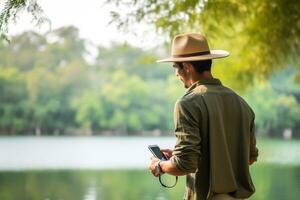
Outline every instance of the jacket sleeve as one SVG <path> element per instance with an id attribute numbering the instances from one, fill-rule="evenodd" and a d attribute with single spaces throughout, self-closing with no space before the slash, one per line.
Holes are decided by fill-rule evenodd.
<path id="1" fill-rule="evenodd" d="M 199 118 L 200 114 L 199 113 L 199 109 L 197 112 L 192 103 L 188 103 L 182 100 L 180 100 L 175 104 L 174 115 L 175 131 L 175 135 L 177 140 L 176 143 L 171 160 L 171 162 L 175 163 L 177 167 L 180 171 L 190 173 L 194 172 L 197 168 L 198 161 L 200 154 L 200 142 L 201 140 L 199 130 L 200 119 Z"/>

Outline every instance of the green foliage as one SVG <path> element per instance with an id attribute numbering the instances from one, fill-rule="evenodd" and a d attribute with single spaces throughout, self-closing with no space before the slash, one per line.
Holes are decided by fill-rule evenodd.
<path id="1" fill-rule="evenodd" d="M 7 35 L 8 31 L 8 27 L 12 22 L 16 22 L 18 15 L 25 10 L 27 13 L 31 14 L 32 20 L 37 24 L 35 25 L 40 25 L 46 22 L 50 23 L 48 19 L 44 16 L 43 15 L 43 10 L 42 8 L 36 0 L 5 0 L 0 3 L 1 8 L 0 17 L 0 39 L 3 39 L 8 41 L 9 39 Z"/>
<path id="2" fill-rule="evenodd" d="M 249 91 L 246 96 L 247 101 L 249 102 L 252 108 L 253 108 L 256 115 L 256 126 L 258 130 L 262 131 L 262 134 L 266 134 L 269 133 L 270 129 L 275 122 L 278 120 L 277 111 L 275 108 L 277 102 L 277 96 L 272 89 L 269 83 L 257 83 L 253 88 L 253 89 Z"/>
<path id="3" fill-rule="evenodd" d="M 256 114 L 256 125 L 260 135 L 281 136 L 284 129 L 289 128 L 294 131 L 294 135 L 299 136 L 300 134 L 299 128 L 300 120 L 299 118 L 300 114 L 300 89 L 299 85 L 295 84 L 294 78 L 296 73 L 300 71 L 291 66 L 286 69 L 278 72 L 274 74 L 269 82 L 255 82 L 254 86 L 250 89 L 249 89 L 245 95 L 246 100 L 250 103 Z"/>
<path id="4" fill-rule="evenodd" d="M 277 69 L 286 67 L 289 63 L 299 67 L 300 39 L 300 18 L 298 9 L 300 6 L 299 0 L 223 0 L 219 1 L 213 0 L 166 1 L 156 0 L 131 1 L 107 0 L 106 4 L 115 4 L 116 8 L 112 13 L 112 22 L 116 24 L 119 28 L 125 28 L 137 23 L 143 23 L 154 25 L 160 34 L 169 35 L 169 39 L 176 34 L 183 32 L 191 31 L 195 32 L 202 31 L 208 36 L 209 43 L 212 48 L 222 48 L 231 51 L 231 58 L 222 64 L 216 71 L 226 82 L 234 88 L 239 90 L 243 90 L 252 83 L 256 77 L 265 78 Z M 43 11 L 40 5 L 34 0 L 5 0 L 0 13 L 0 33 L 3 38 L 7 38 L 7 26 L 24 10 L 31 14 L 34 22 L 40 24 L 48 20 L 43 15 Z M 68 53 L 56 55 L 68 58 Z M 234 74 L 231 79 L 222 74 Z M 149 57 L 141 59 L 152 60 Z"/>
<path id="5" fill-rule="evenodd" d="M 104 115 L 104 108 L 103 104 L 100 100 L 99 94 L 93 91 L 86 90 L 88 91 L 84 91 L 83 95 L 79 98 L 73 100 L 73 109 L 77 109 L 76 117 L 76 121 L 80 124 L 82 128 L 92 129 L 96 129 L 99 128 L 99 125 L 107 123 L 105 121 L 103 122 L 102 120 L 105 120 Z"/>
<path id="6" fill-rule="evenodd" d="M 3 134 L 52 134 L 75 133 L 79 132 L 79 134 L 88 133 L 100 134 L 105 131 L 113 131 L 119 134 L 133 134 L 142 131 L 151 131 L 157 129 L 165 131 L 172 129 L 172 112 L 174 100 L 174 95 L 171 103 L 169 102 L 175 87 L 166 82 L 173 68 L 159 65 L 153 62 L 156 58 L 154 54 L 145 52 L 127 45 L 116 45 L 110 48 L 99 47 L 99 53 L 93 64 L 88 64 L 85 60 L 86 53 L 85 42 L 79 38 L 78 31 L 75 27 L 64 27 L 43 36 L 32 32 L 27 32 L 14 37 L 9 45 L 0 45 L 1 91 L 0 112 L 4 114 L 0 118 L 0 129 Z M 170 87 L 173 87 L 172 92 L 168 91 Z"/>
<path id="7" fill-rule="evenodd" d="M 47 134 L 60 131 L 65 129 L 70 125 L 74 126 L 74 111 L 70 107 L 69 101 L 73 96 L 78 95 L 78 91 L 85 86 L 86 77 L 85 74 L 87 66 L 83 58 L 85 51 L 83 43 L 78 37 L 78 32 L 76 28 L 69 27 L 56 30 L 56 41 L 51 43 L 47 42 L 48 35 L 42 36 L 32 32 L 27 32 L 13 38 L 9 45 L 2 44 L 0 48 L 1 54 L 1 78 L 3 91 L 1 96 L 10 100 L 2 99 L 0 104 L 4 113 L 0 118 L 1 130 L 6 134 L 10 132 L 15 134 L 20 132 L 31 133 L 35 132 L 38 134 L 42 132 Z M 20 108 L 20 111 L 13 111 Z"/>
<path id="8" fill-rule="evenodd" d="M 175 1 L 148 0 L 140 1 L 126 1 L 108 0 L 107 3 L 116 5 L 117 9 L 122 9 L 130 7 L 125 14 L 117 11 L 112 11 L 112 22 L 123 29 L 133 24 L 140 23 L 154 25 L 158 31 L 158 34 L 167 33 L 170 39 L 175 35 L 184 32 L 204 32 L 207 37 L 212 49 L 217 48 L 225 49 L 231 52 L 231 57 L 226 60 L 216 72 L 220 75 L 225 74 L 232 75 L 231 79 L 226 78 L 226 82 L 237 89 L 245 89 L 256 77 L 263 78 L 267 77 L 277 69 L 286 67 L 289 64 L 299 65 L 300 43 L 300 12 L 299 14 L 300 1 L 296 0 L 275 0 L 271 1 L 267 0 L 217 0 L 195 0 L 185 1 L 181 0 Z M 236 85 L 236 82 L 242 85 Z"/>
<path id="9" fill-rule="evenodd" d="M 174 69 L 169 65 L 155 63 L 157 56 L 152 50 L 146 51 L 123 44 L 115 44 L 107 48 L 99 47 L 97 56 L 93 62 L 87 63 L 85 56 L 88 51 L 85 46 L 85 41 L 79 38 L 78 30 L 73 27 L 64 27 L 42 35 L 32 32 L 27 32 L 13 37 L 10 44 L 0 44 L 0 134 L 105 134 L 139 134 L 157 130 L 168 132 L 173 129 L 173 105 L 185 92 L 182 84 L 174 74 Z M 255 111 L 258 134 L 263 135 L 271 135 L 280 136 L 284 129 L 291 128 L 299 136 L 300 92 L 299 85 L 296 84 L 299 70 L 292 66 L 272 75 L 270 80 L 264 81 L 256 80 L 253 87 L 246 90 L 243 94 Z M 220 74 L 220 66 L 214 66 L 213 70 L 217 77 L 219 76 L 225 85 L 232 84 L 233 75 Z M 227 66 L 226 70 L 238 71 L 238 68 Z M 213 64 L 218 65 L 219 60 Z M 243 86 L 233 85 L 238 88 Z"/>
<path id="10" fill-rule="evenodd" d="M 23 130 L 27 125 L 27 121 L 25 117 L 28 110 L 27 105 L 25 99 L 27 95 L 25 91 L 24 82 L 24 76 L 20 73 L 14 68 L 9 68 L 5 69 L 1 69 L 0 72 L 0 113 L 0 126 L 2 130 L 0 130 L 2 132 L 3 128 L 5 130 L 4 134 L 14 134 L 15 131 Z"/>

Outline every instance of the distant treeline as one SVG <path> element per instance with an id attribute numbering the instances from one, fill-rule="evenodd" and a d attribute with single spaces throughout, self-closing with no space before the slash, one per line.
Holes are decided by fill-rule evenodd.
<path id="1" fill-rule="evenodd" d="M 42 35 L 32 32 L 25 32 L 12 38 L 9 44 L 1 43 L 0 50 L 0 134 L 5 135 L 28 135 L 99 134 L 109 135 L 113 134 L 130 135 L 167 133 L 173 130 L 173 107 L 176 100 L 185 93 L 182 84 L 178 81 L 170 64 L 159 64 L 155 63 L 158 51 L 147 51 L 124 44 L 113 44 L 110 48 L 99 47 L 93 48 L 97 55 L 93 58 L 89 53 L 91 45 L 79 37 L 78 30 L 73 27 L 64 27 Z M 256 82 L 254 87 L 246 89 L 242 94 L 255 110 L 258 134 L 269 136 L 281 136 L 283 131 L 287 132 L 291 131 L 297 135 L 300 131 L 300 92 L 299 85 L 295 84 L 293 73 L 297 70 L 290 66 L 283 71 L 278 72 L 267 81 L 261 82 Z"/>

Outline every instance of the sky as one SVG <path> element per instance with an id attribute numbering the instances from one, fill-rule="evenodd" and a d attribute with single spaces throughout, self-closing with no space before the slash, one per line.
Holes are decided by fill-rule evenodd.
<path id="1" fill-rule="evenodd" d="M 108 46 L 113 42 L 126 42 L 134 46 L 145 48 L 152 48 L 163 43 L 163 37 L 156 34 L 154 28 L 152 32 L 150 26 L 141 25 L 137 25 L 137 30 L 139 31 L 125 33 L 120 31 L 113 25 L 108 25 L 109 21 L 111 20 L 109 12 L 111 7 L 103 5 L 104 0 L 38 0 L 43 9 L 45 16 L 49 18 L 51 22 L 51 28 L 55 29 L 63 26 L 72 25 L 76 26 L 79 30 L 80 36 L 97 45 Z M 9 35 L 15 35 L 27 30 L 33 30 L 39 33 L 43 33 L 49 30 L 49 26 L 45 24 L 41 27 L 36 27 L 31 21 L 30 15 L 29 15 L 24 12 L 20 14 L 16 24 L 12 24 L 9 28 Z"/>

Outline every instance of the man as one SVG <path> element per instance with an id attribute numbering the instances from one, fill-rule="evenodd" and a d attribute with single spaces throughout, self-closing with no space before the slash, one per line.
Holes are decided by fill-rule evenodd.
<path id="1" fill-rule="evenodd" d="M 190 200 L 221 199 L 244 199 L 249 197 L 254 193 L 255 189 L 250 176 L 249 167 L 253 162 L 257 160 L 258 153 L 254 131 L 254 113 L 246 102 L 232 90 L 222 85 L 218 79 L 213 78 L 211 71 L 211 67 L 212 59 L 220 58 L 228 56 L 228 52 L 221 50 L 210 50 L 205 38 L 202 34 L 192 33 L 175 36 L 172 45 L 172 57 L 157 61 L 160 62 L 172 62 L 178 77 L 188 89 L 186 94 L 176 102 L 174 113 L 175 129 L 175 133 L 177 140 L 174 150 L 166 149 L 161 151 L 170 159 L 167 161 L 160 161 L 152 156 L 149 168 L 155 177 L 167 173 L 176 176 L 181 176 L 186 175 L 186 190 L 184 199 Z"/>

